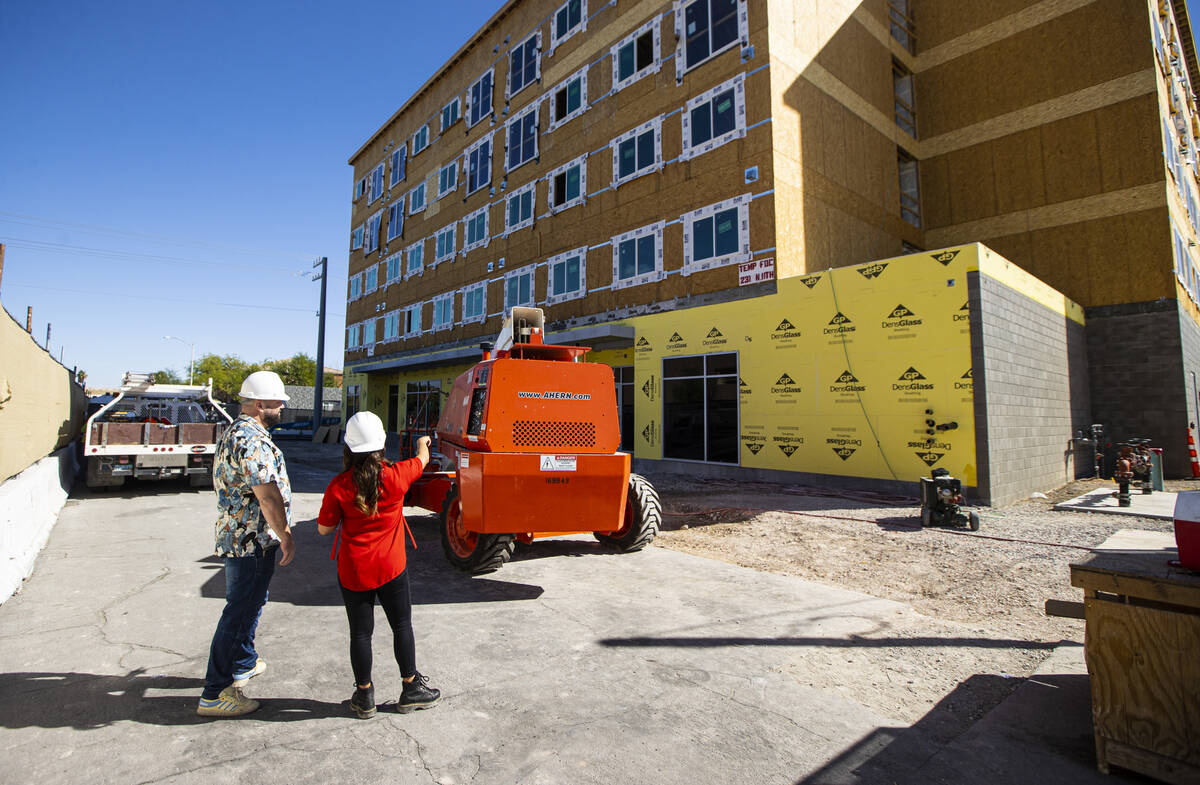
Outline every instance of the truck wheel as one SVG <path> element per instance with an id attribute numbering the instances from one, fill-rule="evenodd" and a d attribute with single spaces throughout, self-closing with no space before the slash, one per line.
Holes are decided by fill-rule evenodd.
<path id="1" fill-rule="evenodd" d="M 511 558 L 514 548 L 513 534 L 488 534 L 469 531 L 463 526 L 461 501 L 456 485 L 446 496 L 440 518 L 442 546 L 447 559 L 457 569 L 476 575 L 495 571 Z"/>
<path id="2" fill-rule="evenodd" d="M 632 552 L 640 550 L 652 542 L 658 533 L 662 518 L 662 509 L 659 496 L 649 481 L 640 475 L 630 474 L 628 493 L 623 525 L 619 530 L 609 533 L 595 533 L 595 537 L 603 543 L 615 546 L 624 552 Z"/>
<path id="3" fill-rule="evenodd" d="M 211 474 L 194 474 L 188 476 L 189 487 L 206 489 L 210 490 L 213 489 L 213 482 Z"/>

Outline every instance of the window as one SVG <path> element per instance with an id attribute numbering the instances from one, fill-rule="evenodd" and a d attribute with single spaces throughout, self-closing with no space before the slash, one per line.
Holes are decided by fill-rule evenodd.
<path id="1" fill-rule="evenodd" d="M 467 113 L 469 126 L 473 126 L 492 113 L 492 102 L 494 75 L 494 69 L 490 69 L 469 87 L 467 94 Z"/>
<path id="2" fill-rule="evenodd" d="M 394 311 L 384 315 L 384 324 L 382 342 L 398 340 L 400 335 L 399 330 L 400 311 Z"/>
<path id="3" fill-rule="evenodd" d="M 507 171 L 511 171 L 526 162 L 535 158 L 538 154 L 537 147 L 538 104 L 534 103 L 528 110 L 509 121 L 506 131 L 507 159 Z"/>
<path id="4" fill-rule="evenodd" d="M 399 281 L 402 277 L 403 252 L 398 252 L 388 257 L 384 262 L 385 270 L 385 283 L 388 284 Z"/>
<path id="5" fill-rule="evenodd" d="M 914 79 L 912 73 L 897 61 L 893 61 L 894 106 L 895 122 L 904 131 L 915 139 L 917 135 L 914 89 Z"/>
<path id="6" fill-rule="evenodd" d="M 402 198 L 390 204 L 388 211 L 388 217 L 387 240 L 389 242 L 401 236 L 403 229 L 404 207 L 404 199 Z"/>
<path id="7" fill-rule="evenodd" d="M 364 280 L 363 291 L 365 295 L 373 292 L 378 288 L 378 265 L 371 265 L 364 273 Z"/>
<path id="8" fill-rule="evenodd" d="M 683 147 L 681 158 L 688 159 L 710 151 L 736 138 L 744 137 L 746 132 L 746 120 L 744 74 L 739 75 L 689 101 L 682 115 Z"/>
<path id="9" fill-rule="evenodd" d="M 407 248 L 405 252 L 406 259 L 404 276 L 406 278 L 423 273 L 423 260 L 424 240 Z"/>
<path id="10" fill-rule="evenodd" d="M 441 110 L 441 123 L 440 130 L 443 133 L 459 119 L 460 114 L 460 98 L 456 97 Z"/>
<path id="11" fill-rule="evenodd" d="M 412 138 L 412 155 L 416 155 L 427 147 L 429 143 L 429 134 L 428 123 L 419 128 Z"/>
<path id="12" fill-rule="evenodd" d="M 356 181 L 354 186 L 353 201 L 356 201 L 364 195 L 366 189 L 367 177 L 364 177 Z"/>
<path id="13" fill-rule="evenodd" d="M 533 225 L 534 219 L 534 212 L 536 192 L 536 180 L 511 192 L 506 199 L 506 222 L 505 231 L 506 235 L 516 230 Z"/>
<path id="14" fill-rule="evenodd" d="M 556 10 L 553 16 L 551 31 L 551 52 L 575 33 L 586 30 L 587 14 L 586 0 L 569 0 Z"/>
<path id="15" fill-rule="evenodd" d="M 391 172 L 389 185 L 389 189 L 394 187 L 406 178 L 407 145 L 395 148 L 391 155 Z"/>
<path id="16" fill-rule="evenodd" d="M 485 206 L 463 218 L 464 228 L 464 242 L 462 250 L 466 252 L 481 247 L 485 247 L 489 244 L 488 223 L 489 206 Z"/>
<path id="17" fill-rule="evenodd" d="M 662 358 L 663 458 L 737 464 L 739 455 L 739 406 L 738 357 L 736 352 L 717 354 Z"/>
<path id="18" fill-rule="evenodd" d="M 586 294 L 586 263 L 587 247 L 585 246 L 574 250 L 554 256 L 547 260 L 547 283 L 546 304 L 550 305 L 561 302 L 582 297 Z"/>
<path id="19" fill-rule="evenodd" d="M 434 298 L 433 303 L 433 317 L 432 330 L 438 330 L 447 329 L 453 326 L 454 322 L 453 314 L 454 298 L 454 291 Z"/>
<path id="20" fill-rule="evenodd" d="M 404 338 L 419 337 L 422 331 L 421 325 L 422 303 L 415 303 L 402 310 L 404 322 Z"/>
<path id="21" fill-rule="evenodd" d="M 889 0 L 887 4 L 889 16 L 889 24 L 891 36 L 907 51 L 912 52 L 913 48 L 914 29 L 910 9 L 910 0 Z"/>
<path id="22" fill-rule="evenodd" d="M 409 210 L 409 214 L 414 214 L 425 210 L 426 206 L 426 183 L 422 182 L 410 191 L 408 196 Z"/>
<path id="23" fill-rule="evenodd" d="M 541 41 L 540 30 L 515 46 L 511 51 L 509 57 L 509 78 L 506 97 L 512 97 L 525 87 L 540 79 L 540 61 L 539 56 Z"/>
<path id="24" fill-rule="evenodd" d="M 661 118 L 656 118 L 618 137 L 612 142 L 613 166 L 613 187 L 617 186 L 641 175 L 656 171 L 662 167 L 661 142 Z"/>
<path id="25" fill-rule="evenodd" d="M 741 196 L 702 208 L 682 216 L 684 247 L 684 263 L 682 274 L 687 275 L 707 269 L 749 261 L 751 256 L 749 238 L 749 204 L 752 198 L 749 193 Z"/>
<path id="26" fill-rule="evenodd" d="M 350 250 L 357 250 L 363 247 L 365 233 L 364 226 L 361 224 L 353 230 Z"/>
<path id="27" fill-rule="evenodd" d="M 587 155 L 585 154 L 552 171 L 549 175 L 549 194 L 548 199 L 551 212 L 558 212 L 584 203 L 586 194 Z"/>
<path id="28" fill-rule="evenodd" d="M 373 252 L 379 248 L 379 242 L 380 226 L 382 218 L 382 209 L 371 216 L 366 223 L 366 232 L 364 252 L 368 254 Z"/>
<path id="29" fill-rule="evenodd" d="M 748 36 L 748 25 L 744 0 L 686 0 L 681 4 L 677 3 L 675 9 L 677 45 L 676 57 L 679 61 L 677 77 L 734 46 Z"/>
<path id="30" fill-rule="evenodd" d="M 362 279 L 361 275 L 354 275 L 349 278 L 349 290 L 348 301 L 353 301 L 362 296 Z"/>
<path id="31" fill-rule="evenodd" d="M 347 385 L 345 389 L 346 403 L 346 413 L 347 419 L 358 412 L 360 404 L 360 385 Z"/>
<path id="32" fill-rule="evenodd" d="M 920 202 L 918 161 L 902 150 L 898 149 L 898 162 L 901 217 L 915 227 L 922 228 Z"/>
<path id="33" fill-rule="evenodd" d="M 613 237 L 612 243 L 613 263 L 613 290 L 661 280 L 665 277 L 662 258 L 662 235 L 664 223 L 660 222 Z"/>
<path id="34" fill-rule="evenodd" d="M 586 66 L 570 76 L 553 89 L 552 94 L 550 118 L 548 132 L 554 130 L 580 115 L 588 109 L 587 92 L 587 74 L 588 68 Z"/>
<path id="35" fill-rule="evenodd" d="M 440 381 L 419 381 L 417 382 L 408 382 L 406 386 L 405 427 L 410 430 L 432 432 L 437 426 L 440 416 L 440 408 L 441 396 Z"/>
<path id="36" fill-rule="evenodd" d="M 362 345 L 365 347 L 372 347 L 376 342 L 376 319 L 372 318 L 362 322 Z"/>
<path id="37" fill-rule="evenodd" d="M 347 349 L 355 349 L 361 346 L 360 337 L 360 326 L 357 324 L 351 325 L 347 328 Z"/>
<path id="38" fill-rule="evenodd" d="M 467 185 L 467 196 L 490 184 L 492 163 L 492 135 L 490 133 L 468 148 L 466 153 Z"/>
<path id="39" fill-rule="evenodd" d="M 462 288 L 462 320 L 464 324 L 484 321 L 486 317 L 486 296 L 487 282 L 485 281 Z"/>
<path id="40" fill-rule="evenodd" d="M 531 308 L 534 304 L 533 275 L 534 267 L 530 265 L 506 274 L 504 279 L 505 287 L 504 309 L 508 311 L 515 307 L 527 306 Z"/>
<path id="41" fill-rule="evenodd" d="M 456 159 L 440 169 L 438 176 L 438 191 L 437 198 L 440 199 L 446 195 L 456 190 L 458 185 L 458 160 Z"/>
<path id="42" fill-rule="evenodd" d="M 635 401 L 634 366 L 613 366 L 614 379 L 616 386 L 621 436 L 620 451 L 633 453 L 634 448 L 634 427 Z"/>
<path id="43" fill-rule="evenodd" d="M 435 264 L 448 260 L 452 260 L 455 254 L 456 230 L 457 224 L 452 223 L 437 232 L 436 239 Z"/>
<path id="44" fill-rule="evenodd" d="M 369 173 L 367 190 L 368 204 L 372 203 L 377 199 L 381 197 L 383 193 L 385 163 L 381 162 Z"/>
<path id="45" fill-rule="evenodd" d="M 620 90 L 647 75 L 658 71 L 659 65 L 660 37 L 660 24 L 657 16 L 611 48 L 613 92 Z"/>

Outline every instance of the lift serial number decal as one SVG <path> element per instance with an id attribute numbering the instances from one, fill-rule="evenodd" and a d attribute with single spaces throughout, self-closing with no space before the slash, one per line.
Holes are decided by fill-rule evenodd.
<path id="1" fill-rule="evenodd" d="M 585 401 L 591 399 L 591 395 L 586 393 L 578 393 L 555 391 L 531 392 L 526 392 L 518 391 L 518 398 L 525 399 L 560 400 L 580 400 Z"/>
<path id="2" fill-rule="evenodd" d="M 569 455 L 546 455 L 544 454 L 540 456 L 540 471 L 576 471 L 577 460 L 577 456 Z"/>

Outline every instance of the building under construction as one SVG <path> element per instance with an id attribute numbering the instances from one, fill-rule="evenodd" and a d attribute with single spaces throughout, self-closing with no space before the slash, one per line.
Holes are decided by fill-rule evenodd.
<path id="1" fill-rule="evenodd" d="M 433 426 L 452 379 L 471 365 L 513 305 L 544 308 L 549 342 L 585 345 L 616 374 L 623 445 L 640 464 L 667 470 L 855 485 L 911 483 L 938 466 L 962 478 L 974 500 L 997 504 L 1092 473 L 1092 451 L 1075 437 L 1100 422 L 1113 440 L 1145 436 L 1164 449 L 1167 476 L 1189 475 L 1188 427 L 1197 417 L 1200 341 L 1197 278 L 1196 60 L 1185 3 L 1114 0 L 870 0 L 860 3 L 769 0 L 509 1 L 355 152 L 347 312 L 344 407 L 376 411 L 391 431 Z"/>

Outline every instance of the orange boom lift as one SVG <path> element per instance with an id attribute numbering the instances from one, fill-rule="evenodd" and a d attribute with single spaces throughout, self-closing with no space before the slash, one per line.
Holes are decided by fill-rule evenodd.
<path id="1" fill-rule="evenodd" d="M 404 504 L 439 512 L 444 553 L 456 568 L 475 574 L 493 571 L 509 559 L 517 542 L 528 543 L 535 538 L 587 533 L 626 552 L 639 550 L 655 539 L 661 520 L 661 501 L 649 481 L 630 472 L 630 454 L 619 452 L 620 430 L 613 371 L 607 364 L 581 362 L 589 347 L 543 344 L 544 317 L 540 308 L 513 308 L 494 347 L 484 343 L 482 360 L 455 380 L 437 426 L 438 448 L 451 468 L 439 472 L 433 463 L 409 491 Z"/>

